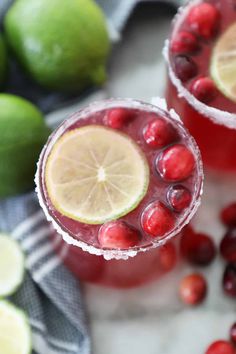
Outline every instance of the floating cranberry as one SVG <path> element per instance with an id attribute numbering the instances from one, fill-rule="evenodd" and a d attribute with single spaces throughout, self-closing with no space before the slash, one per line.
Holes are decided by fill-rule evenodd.
<path id="1" fill-rule="evenodd" d="M 220 340 L 213 342 L 208 348 L 205 353 L 206 354 L 235 354 L 235 352 L 234 348 L 230 342 L 223 340 Z"/>
<path id="2" fill-rule="evenodd" d="M 211 263 L 215 257 L 216 253 L 216 249 L 212 238 L 205 234 L 201 233 L 195 233 L 192 229 L 188 229 L 183 232 L 182 237 L 180 241 L 180 250 L 183 257 L 190 263 L 195 265 L 199 265 L 203 266 Z"/>
<path id="3" fill-rule="evenodd" d="M 166 149 L 159 157 L 157 161 L 157 169 L 164 180 L 169 181 L 180 181 L 185 179 L 189 177 L 192 173 L 194 169 L 195 165 L 195 160 L 192 152 L 184 145 L 180 144 L 176 144 Z"/>
<path id="4" fill-rule="evenodd" d="M 231 263 L 226 266 L 223 276 L 223 287 L 226 294 L 233 297 L 236 297 L 236 265 L 235 263 Z"/>
<path id="5" fill-rule="evenodd" d="M 200 101 L 204 103 L 208 103 L 210 102 L 216 97 L 217 91 L 214 83 L 213 80 L 208 77 L 202 77 L 193 81 L 193 82 L 190 87 L 190 92 Z"/>
<path id="6" fill-rule="evenodd" d="M 189 305 L 197 305 L 201 303 L 204 299 L 206 295 L 207 291 L 207 284 L 205 279 L 202 274 L 197 273 L 193 273 L 183 278 L 180 285 L 180 296 L 183 302 Z"/>
<path id="7" fill-rule="evenodd" d="M 171 51 L 176 54 L 190 54 L 196 52 L 199 48 L 199 46 L 197 38 L 193 33 L 186 31 L 180 31 L 182 32 L 178 32 L 172 40 L 171 43 Z"/>
<path id="8" fill-rule="evenodd" d="M 169 144 L 175 140 L 177 135 L 173 127 L 163 119 L 159 118 L 156 118 L 156 119 L 148 123 L 146 127 L 144 129 L 143 135 L 146 142 L 150 147 L 155 148 L 160 148 L 165 146 Z"/>
<path id="9" fill-rule="evenodd" d="M 112 221 L 105 224 L 100 228 L 98 236 L 98 239 L 101 246 L 107 248 L 118 248 L 125 249 L 127 248 L 136 246 L 139 242 L 140 238 L 140 234 L 139 231 L 134 228 L 126 223 L 118 220 L 119 221 Z"/>
<path id="10" fill-rule="evenodd" d="M 205 2 L 200 4 L 199 4 L 192 7 L 189 12 L 187 19 L 187 21 L 191 28 L 198 35 L 204 38 L 205 39 L 210 39 L 215 36 L 216 33 L 219 27 L 220 14 L 218 10 L 214 5 Z"/>
<path id="11" fill-rule="evenodd" d="M 233 344 L 236 345 L 236 322 L 231 326 L 230 331 L 230 338 Z"/>
<path id="12" fill-rule="evenodd" d="M 191 192 L 185 187 L 181 185 L 175 185 L 169 189 L 167 197 L 168 199 L 168 201 L 172 208 L 176 210 L 174 211 L 180 212 L 187 208 L 190 205 L 192 198 Z"/>
<path id="13" fill-rule="evenodd" d="M 190 58 L 184 55 L 179 55 L 174 58 L 174 68 L 176 75 L 181 81 L 185 82 L 197 75 L 198 69 L 196 63 Z"/>
<path id="14" fill-rule="evenodd" d="M 236 203 L 231 203 L 231 204 L 225 207 L 222 211 L 220 217 L 222 221 L 226 226 L 233 227 L 235 226 L 236 228 Z"/>
<path id="15" fill-rule="evenodd" d="M 176 248 L 172 242 L 168 242 L 163 246 L 159 248 L 159 260 L 160 266 L 163 271 L 167 272 L 174 268 L 175 265 L 177 260 L 177 255 Z"/>
<path id="16" fill-rule="evenodd" d="M 106 125 L 107 125 L 114 129 L 118 129 L 122 128 L 125 124 L 129 123 L 134 117 L 135 114 L 134 111 L 124 108 L 113 108 L 107 112 L 107 114 L 105 117 L 105 121 Z"/>
<path id="17" fill-rule="evenodd" d="M 142 217 L 142 227 L 145 232 L 149 235 L 153 237 L 157 237 L 159 239 L 166 235 L 165 234 L 169 232 L 174 228 L 175 224 L 175 219 L 174 215 L 162 202 L 158 201 L 155 201 L 149 205 L 144 211 Z"/>
<path id="18" fill-rule="evenodd" d="M 221 242 L 220 247 L 220 252 L 223 258 L 229 262 L 235 262 L 236 264 L 236 228 L 235 228 L 227 231 Z"/>

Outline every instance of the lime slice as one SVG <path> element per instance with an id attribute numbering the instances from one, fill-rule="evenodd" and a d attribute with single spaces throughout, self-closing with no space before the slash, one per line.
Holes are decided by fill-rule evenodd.
<path id="1" fill-rule="evenodd" d="M 211 65 L 211 75 L 216 85 L 221 92 L 227 97 L 232 100 L 236 102 L 236 22 L 223 33 L 217 42 L 214 48 L 212 56 Z"/>
<path id="2" fill-rule="evenodd" d="M 136 143 L 127 136 L 112 129 L 94 125 L 90 125 L 67 132 L 58 140 L 52 149 L 46 164 L 46 187 L 50 198 L 55 208 L 63 214 L 73 219 L 89 224 L 101 224 L 108 220 L 115 219 L 126 214 L 135 208 L 145 195 L 148 187 L 149 177 L 149 171 L 148 164 L 143 153 Z"/>
<path id="3" fill-rule="evenodd" d="M 30 354 L 32 350 L 31 337 L 31 332 L 27 317 L 24 312 L 20 310 L 16 307 L 10 303 L 6 301 L 0 301 L 0 354 Z"/>
<path id="4" fill-rule="evenodd" d="M 0 234 L 0 297 L 8 296 L 14 293 L 23 281 L 24 273 L 24 256 L 22 251 L 17 242 L 13 240 L 10 236 L 4 234 Z"/>

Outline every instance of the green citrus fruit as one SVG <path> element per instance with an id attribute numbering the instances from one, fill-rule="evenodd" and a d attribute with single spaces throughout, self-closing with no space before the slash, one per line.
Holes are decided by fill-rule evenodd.
<path id="1" fill-rule="evenodd" d="M 31 103 L 19 97 L 7 94 L 0 94 L 0 197 L 4 197 L 22 192 L 33 186 L 34 175 L 36 168 L 36 163 L 41 149 L 49 134 L 49 128 L 45 125 L 42 113 Z"/>
<path id="2" fill-rule="evenodd" d="M 51 89 L 67 91 L 76 91 L 91 84 L 100 84 L 104 82 L 105 78 L 105 64 L 109 49 L 109 40 L 104 15 L 93 0 L 17 0 L 9 10 L 5 18 L 5 27 L 7 39 L 11 48 L 21 63 L 36 81 L 45 87 Z"/>
<path id="3" fill-rule="evenodd" d="M 7 54 L 6 50 L 5 43 L 1 34 L 0 35 L 0 86 L 1 88 L 4 83 L 5 82 L 8 69 L 7 66 Z"/>
<path id="4" fill-rule="evenodd" d="M 220 91 L 228 98 L 235 102 L 236 102 L 236 50 L 235 52 L 236 44 L 236 21 L 231 26 L 226 29 L 220 37 L 217 42 L 214 48 L 211 61 L 211 68 L 210 66 L 211 75 L 217 86 Z"/>
<path id="5" fill-rule="evenodd" d="M 0 233 L 0 297 L 5 297 L 14 294 L 19 287 L 23 282 L 24 275 L 25 269 L 25 258 L 23 252 L 20 247 L 18 243 L 9 235 Z"/>
<path id="6" fill-rule="evenodd" d="M 101 224 L 108 220 L 115 219 L 126 214 L 135 208 L 143 198 L 147 191 L 149 180 L 149 169 L 148 162 L 137 144 L 124 134 L 105 127 L 91 125 L 67 132 L 57 141 L 52 150 L 46 164 L 45 173 L 45 179 L 49 196 L 57 210 L 63 214 L 73 219 L 90 224 Z"/>
<path id="7" fill-rule="evenodd" d="M 32 351 L 32 336 L 30 327 L 28 317 L 24 312 L 9 302 L 2 300 L 0 302 L 0 352 L 3 354 L 30 354 Z"/>

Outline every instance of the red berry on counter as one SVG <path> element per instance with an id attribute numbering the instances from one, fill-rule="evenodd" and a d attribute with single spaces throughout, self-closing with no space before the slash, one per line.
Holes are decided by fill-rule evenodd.
<path id="1" fill-rule="evenodd" d="M 139 231 L 134 228 L 126 223 L 122 221 L 116 220 L 118 221 L 112 221 L 105 224 L 101 227 L 99 231 L 98 238 L 100 245 L 105 248 L 112 248 L 119 249 L 117 248 L 125 249 L 136 246 L 139 243 L 140 239 L 140 235 Z"/>
<path id="2" fill-rule="evenodd" d="M 236 297 L 236 265 L 235 263 L 231 263 L 226 266 L 223 276 L 223 286 L 224 292 L 228 295 L 232 297 Z"/>
<path id="3" fill-rule="evenodd" d="M 236 322 L 231 326 L 230 331 L 230 337 L 231 341 L 235 346 L 236 344 Z"/>
<path id="4" fill-rule="evenodd" d="M 220 340 L 213 342 L 208 348 L 205 353 L 206 354 L 235 354 L 235 350 L 231 343 L 227 341 L 223 340 Z"/>
<path id="5" fill-rule="evenodd" d="M 202 274 L 197 273 L 193 273 L 183 278 L 180 284 L 180 290 L 179 288 L 180 296 L 183 302 L 189 305 L 197 305 L 201 303 L 204 299 L 206 295 L 207 291 L 207 284 L 205 279 Z"/>
<path id="6" fill-rule="evenodd" d="M 220 252 L 222 256 L 226 261 L 231 262 L 235 262 L 236 264 L 236 228 L 234 228 L 227 231 L 220 244 Z"/>
<path id="7" fill-rule="evenodd" d="M 128 123 L 134 118 L 135 112 L 131 110 L 125 108 L 119 107 L 121 108 L 115 108 L 108 110 L 108 111 L 105 117 L 105 124 L 114 129 L 119 129 L 123 127 L 124 125 Z"/>
<path id="8" fill-rule="evenodd" d="M 172 40 L 170 46 L 171 51 L 176 54 L 190 54 L 195 52 L 199 50 L 199 45 L 197 37 L 192 33 L 187 31 L 181 31 L 176 34 Z"/>
<path id="9" fill-rule="evenodd" d="M 235 226 L 236 228 L 236 203 L 231 203 L 223 209 L 220 215 L 221 220 L 226 226 L 233 227 Z"/>
<path id="10" fill-rule="evenodd" d="M 202 77 L 197 79 L 192 82 L 190 88 L 190 92 L 200 101 L 204 103 L 209 103 L 215 98 L 217 94 L 217 90 L 213 80 L 208 77 Z"/>
<path id="11" fill-rule="evenodd" d="M 153 237 L 157 237 L 159 239 L 164 237 L 166 233 L 170 232 L 174 227 L 175 225 L 175 217 L 171 210 L 168 209 L 162 202 L 158 201 L 155 201 L 152 203 L 144 210 L 141 221 L 143 230 L 149 235 Z"/>
<path id="12" fill-rule="evenodd" d="M 177 254 L 175 245 L 171 242 L 167 242 L 163 247 L 162 245 L 159 249 L 159 261 L 160 267 L 163 271 L 167 272 L 173 269 L 176 263 L 177 259 Z"/>
<path id="13" fill-rule="evenodd" d="M 192 7 L 189 12 L 187 19 L 187 21 L 192 30 L 198 35 L 204 38 L 205 39 L 210 39 L 214 37 L 219 27 L 220 21 L 220 15 L 219 10 L 213 5 L 205 2 L 200 4 L 199 4 Z"/>
<path id="14" fill-rule="evenodd" d="M 159 118 L 157 118 L 152 121 L 148 123 L 144 130 L 143 134 L 145 141 L 150 147 L 155 148 L 160 148 L 165 146 L 171 143 L 175 140 L 177 135 L 173 127 L 163 119 Z"/>
<path id="15" fill-rule="evenodd" d="M 185 82 L 197 75 L 198 69 L 196 63 L 190 58 L 184 55 L 177 55 L 174 59 L 174 63 L 173 61 L 174 66 L 174 70 L 176 74 L 177 77 L 183 82 Z"/>
<path id="16" fill-rule="evenodd" d="M 163 151 L 163 152 L 159 157 L 157 161 L 157 169 L 164 180 L 169 181 L 180 181 L 185 179 L 189 177 L 192 173 L 195 167 L 195 160 L 192 152 L 185 145 L 179 144 L 175 144 Z"/>
<path id="17" fill-rule="evenodd" d="M 195 233 L 192 229 L 188 229 L 184 231 L 180 241 L 180 250 L 183 257 L 190 263 L 195 265 L 199 265 L 203 266 L 211 263 L 215 257 L 216 253 L 216 248 L 213 241 L 211 237 L 205 234 L 201 233 Z"/>
<path id="18" fill-rule="evenodd" d="M 175 211 L 180 212 L 187 208 L 190 204 L 192 200 L 192 196 L 190 191 L 185 187 L 181 185 L 175 185 L 169 189 L 167 196 L 168 201 L 171 206 Z"/>

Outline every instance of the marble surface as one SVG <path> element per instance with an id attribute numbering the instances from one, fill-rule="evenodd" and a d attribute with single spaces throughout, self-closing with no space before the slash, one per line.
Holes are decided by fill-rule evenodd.
<path id="1" fill-rule="evenodd" d="M 213 339 L 226 338 L 229 327 L 236 318 L 235 314 L 236 302 L 222 295 L 221 281 L 224 265 L 219 256 L 211 266 L 203 270 L 209 282 L 209 293 L 206 301 L 202 306 L 192 309 L 186 307 L 179 301 L 177 292 L 179 280 L 192 269 L 185 264 L 180 265 L 171 273 L 160 280 L 147 286 L 130 290 L 122 291 L 96 287 L 91 285 L 84 285 L 85 299 L 90 319 L 94 350 L 94 354 L 203 354 L 206 347 Z M 110 64 L 110 80 L 107 86 L 108 96 L 125 97 L 132 97 L 147 100 L 156 95 L 163 95 L 165 80 L 165 66 L 161 53 L 163 42 L 167 35 L 172 15 L 171 10 L 166 8 L 162 10 L 152 4 L 147 4 L 137 9 L 129 21 L 123 35 L 123 41 L 117 44 L 113 52 Z M 218 243 L 223 234 L 224 229 L 218 220 L 218 214 L 223 205 L 232 200 L 236 200 L 235 178 L 211 174 L 207 173 L 202 204 L 194 221 L 197 230 L 206 231 L 212 235 Z"/>

